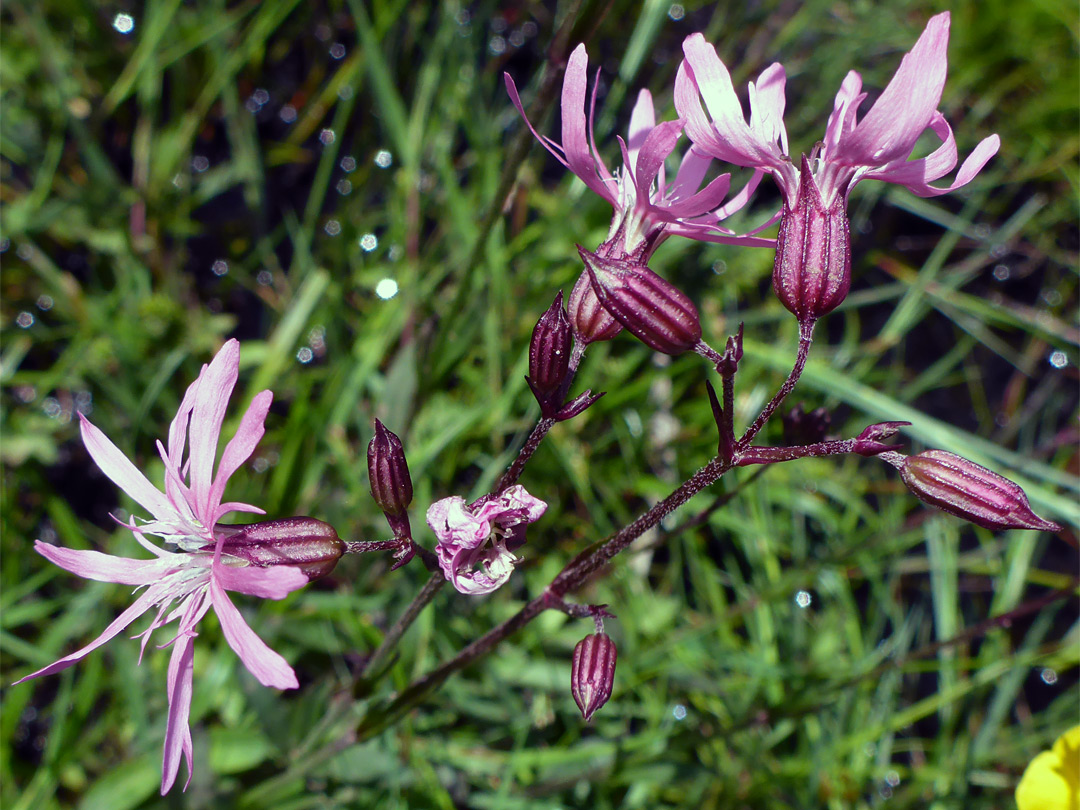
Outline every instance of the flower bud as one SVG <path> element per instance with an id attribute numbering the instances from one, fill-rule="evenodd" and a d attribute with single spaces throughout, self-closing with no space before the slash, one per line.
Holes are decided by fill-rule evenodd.
<path id="1" fill-rule="evenodd" d="M 553 416 L 561 403 L 560 389 L 568 374 L 572 339 L 569 322 L 562 304 L 562 292 L 560 291 L 552 305 L 540 318 L 533 331 L 529 351 L 529 375 L 526 379 L 542 409 L 545 417 Z"/>
<path id="2" fill-rule="evenodd" d="M 902 479 L 911 492 L 920 499 L 947 512 L 989 529 L 1021 528 L 1059 531 L 1061 527 L 1034 514 L 1030 507 L 1028 499 L 1021 487 L 996 473 L 960 456 L 941 450 L 928 450 L 912 457 L 903 457 L 898 464 Z"/>
<path id="3" fill-rule="evenodd" d="M 851 263 L 849 226 L 843 193 L 837 193 L 827 207 L 813 175 L 807 157 L 803 154 L 797 198 L 793 209 L 785 199 L 782 211 L 773 271 L 773 288 L 781 302 L 802 322 L 813 321 L 829 312 L 841 303 L 849 292 Z"/>
<path id="4" fill-rule="evenodd" d="M 571 678 L 571 693 L 585 720 L 590 721 L 593 714 L 607 702 L 612 692 L 617 655 L 617 651 L 613 641 L 603 632 L 587 636 L 578 643 L 573 652 Z"/>
<path id="5" fill-rule="evenodd" d="M 400 439 L 376 418 L 375 423 L 375 434 L 368 447 L 367 454 L 370 486 L 372 495 L 377 505 L 388 515 L 402 514 L 410 505 L 413 495 L 411 479 Z"/>
<path id="6" fill-rule="evenodd" d="M 629 331 L 653 349 L 671 355 L 678 355 L 699 343 L 702 333 L 697 309 L 686 295 L 644 265 L 617 259 L 601 257 L 578 246 L 579 251 L 591 278 L 594 291 L 605 309 Z"/>
<path id="7" fill-rule="evenodd" d="M 575 336 L 581 345 L 587 345 L 592 342 L 611 340 L 622 331 L 622 325 L 612 317 L 600 302 L 595 293 L 588 272 L 583 272 L 576 283 L 568 300 L 568 315 Z"/>
<path id="8" fill-rule="evenodd" d="M 294 566 L 306 574 L 311 582 L 331 572 L 346 549 L 333 527 L 325 522 L 309 517 L 295 517 L 243 525 L 217 524 L 214 529 L 215 537 L 224 537 L 222 553 L 245 561 L 260 568 L 281 565 Z M 214 546 L 210 545 L 203 550 L 212 551 Z"/>

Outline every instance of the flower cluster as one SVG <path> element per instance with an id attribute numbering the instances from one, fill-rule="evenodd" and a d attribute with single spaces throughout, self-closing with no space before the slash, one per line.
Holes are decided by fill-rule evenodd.
<path id="1" fill-rule="evenodd" d="M 954 170 L 958 160 L 955 137 L 938 107 L 946 77 L 950 16 L 947 11 L 932 18 L 884 91 L 860 121 L 857 112 L 866 98 L 858 72 L 849 72 L 837 94 L 822 142 L 795 163 L 790 157 L 784 120 L 786 75 L 783 66 L 774 62 L 749 84 L 750 118 L 748 123 L 727 68 L 701 33 L 687 37 L 673 91 L 678 120 L 656 123 L 652 97 L 643 90 L 632 113 L 628 141 L 619 140 L 624 167 L 612 174 L 601 159 L 585 115 L 587 54 L 580 44 L 568 61 L 562 95 L 562 144 L 539 135 L 526 118 L 529 128 L 549 151 L 615 209 L 607 240 L 592 255 L 592 287 L 598 287 L 596 267 L 608 261 L 644 265 L 658 245 L 669 236 L 753 246 L 772 246 L 775 242 L 749 234 L 737 235 L 719 224 L 744 205 L 764 174 L 772 175 L 782 192 L 783 208 L 770 222 L 780 221 L 773 277 L 773 286 L 782 303 L 803 322 L 813 321 L 842 303 L 850 287 L 850 243 L 846 204 L 851 189 L 862 180 L 875 179 L 902 185 L 919 196 L 937 196 L 967 185 L 1000 147 L 997 135 L 986 137 L 963 163 L 953 183 L 942 188 L 930 184 Z M 612 338 L 626 322 L 601 294 L 600 300 L 612 318 L 598 319 L 587 276 L 582 275 L 570 298 L 570 318 L 592 324 L 591 331 L 577 330 L 584 341 Z M 723 173 L 702 187 L 712 159 L 755 170 L 751 181 L 725 204 L 731 176 Z M 664 164 L 684 131 L 691 142 L 672 184 L 665 181 Z M 927 129 L 942 142 L 930 155 L 911 160 L 916 143 Z M 663 307 L 663 302 L 644 297 L 639 307 L 640 318 Z M 515 107 L 525 116 L 514 82 L 506 76 L 506 86 Z M 575 307 L 587 314 L 576 319 Z"/>

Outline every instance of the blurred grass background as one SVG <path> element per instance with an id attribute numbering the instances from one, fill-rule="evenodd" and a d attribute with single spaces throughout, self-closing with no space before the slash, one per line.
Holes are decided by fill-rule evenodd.
<path id="1" fill-rule="evenodd" d="M 276 392 L 265 439 L 228 494 L 279 515 L 308 514 L 330 521 L 349 539 L 382 539 L 389 534 L 367 491 L 364 451 L 375 415 L 403 437 L 415 485 L 414 531 L 430 547 L 422 512 L 435 497 L 482 494 L 509 461 L 538 414 L 522 378 L 532 323 L 581 270 L 573 244 L 602 242 L 611 212 L 532 142 L 503 92 L 506 69 L 532 103 L 556 29 L 566 22 L 602 71 L 597 136 L 613 164 L 636 89 L 649 86 L 666 112 L 682 38 L 704 30 L 742 86 L 775 59 L 788 67 L 788 127 L 794 153 L 813 148 L 846 70 L 858 69 L 872 94 L 880 90 L 939 4 L 836 2 L 738 4 L 297 2 L 7 2 L 2 14 L 0 425 L 3 431 L 0 802 L 12 808 L 244 807 L 587 808 L 1007 808 L 1023 765 L 1079 717 L 1076 538 L 1078 19 L 1063 3 L 956 2 L 943 107 L 964 153 L 993 131 L 1003 150 L 965 192 L 925 201 L 883 184 L 863 183 L 853 196 L 855 284 L 846 305 L 823 322 L 805 378 L 789 403 L 830 409 L 835 432 L 851 436 L 871 421 L 909 419 L 908 445 L 950 448 L 1023 482 L 1038 512 L 1067 525 L 1061 536 L 988 532 L 922 508 L 884 465 L 860 458 L 811 460 L 732 475 L 647 536 L 579 599 L 612 606 L 619 659 L 614 698 L 586 727 L 568 695 L 570 651 L 589 623 L 546 614 L 382 735 L 352 737 L 367 703 L 348 698 L 349 679 L 427 577 L 418 563 L 391 575 L 385 556 L 346 557 L 330 577 L 278 603 L 237 600 L 259 634 L 295 664 L 303 688 L 283 695 L 257 686 L 208 620 L 197 643 L 193 723 L 197 769 L 188 794 L 158 798 L 167 654 L 118 639 L 60 675 L 12 688 L 6 684 L 91 640 L 131 599 L 125 588 L 77 579 L 31 553 L 32 539 L 138 557 L 137 545 L 107 515 L 133 507 L 87 458 L 72 415 L 80 409 L 160 482 L 154 439 L 163 435 L 186 386 L 226 336 L 243 340 L 238 409 L 265 386 Z M 522 481 L 550 504 L 510 585 L 484 600 L 442 591 L 406 637 L 397 662 L 369 699 L 388 696 L 515 610 L 579 550 L 631 519 L 712 457 L 716 440 L 698 358 L 662 359 L 627 337 L 589 349 L 576 385 L 609 392 L 587 415 L 554 429 Z M 738 421 L 749 421 L 788 372 L 797 339 L 794 322 L 768 291 L 772 252 L 669 241 L 653 264 L 697 300 L 712 345 L 745 320 L 748 346 L 737 390 Z M 759 223 L 779 201 L 767 183 L 738 225 Z M 541 99 L 537 127 L 557 136 L 557 97 Z M 701 513 L 744 483 L 723 509 Z"/>

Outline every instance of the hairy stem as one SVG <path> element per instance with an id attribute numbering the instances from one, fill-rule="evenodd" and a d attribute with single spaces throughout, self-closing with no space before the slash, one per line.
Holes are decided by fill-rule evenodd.
<path id="1" fill-rule="evenodd" d="M 418 594 L 388 631 L 382 642 L 365 664 L 361 672 L 361 680 L 371 674 L 377 674 L 396 647 L 401 638 L 423 609 L 430 603 L 446 581 L 442 571 L 436 571 L 429 578 Z"/>
<path id="2" fill-rule="evenodd" d="M 793 369 L 784 383 L 739 441 L 740 448 L 746 445 L 756 436 L 782 403 L 797 383 L 804 369 L 812 341 L 812 335 L 815 321 L 811 320 L 800 323 L 800 337 L 797 357 Z"/>
<path id="3" fill-rule="evenodd" d="M 530 622 L 543 611 L 559 604 L 563 595 L 584 585 L 609 561 L 642 534 L 696 494 L 719 479 L 731 466 L 715 458 L 672 493 L 630 524 L 603 542 L 580 554 L 562 570 L 539 596 L 531 600 L 516 614 L 465 647 L 456 655 L 431 672 L 415 681 L 395 698 L 368 713 L 358 730 L 359 738 L 367 738 L 385 729 L 439 686 L 451 675 L 490 651 L 500 642 Z"/>

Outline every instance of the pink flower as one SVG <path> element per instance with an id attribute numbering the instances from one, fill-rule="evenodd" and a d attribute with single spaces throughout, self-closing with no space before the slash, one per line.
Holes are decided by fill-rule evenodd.
<path id="1" fill-rule="evenodd" d="M 16 683 L 63 670 L 112 639 L 148 610 L 156 611 L 149 627 L 137 635 L 144 651 L 152 631 L 177 619 L 176 635 L 163 646 L 173 645 L 167 680 L 169 711 L 164 748 L 161 794 L 173 787 L 183 754 L 191 777 L 192 740 L 188 722 L 192 692 L 193 644 L 197 624 L 212 607 L 219 618 L 225 638 L 251 673 L 264 685 L 282 689 L 298 687 L 296 675 L 286 661 L 258 638 L 231 602 L 227 590 L 278 600 L 310 581 L 301 569 L 287 565 L 260 567 L 222 551 L 229 531 L 215 532 L 215 524 L 231 511 L 263 512 L 253 505 L 221 501 L 227 479 L 248 459 L 264 432 L 263 423 L 274 395 L 268 390 L 255 395 L 234 436 L 226 445 L 214 476 L 213 471 L 225 409 L 239 375 L 239 343 L 230 339 L 189 388 L 169 429 L 168 448 L 156 443 L 165 465 L 164 493 L 156 488 L 99 429 L 80 414 L 80 429 L 86 449 L 102 471 L 154 517 L 148 522 L 125 524 L 154 559 L 131 559 L 90 551 L 65 549 L 37 541 L 34 549 L 53 563 L 84 578 L 145 588 L 135 601 L 91 643 Z M 178 548 L 168 552 L 148 541 L 149 533 Z"/>
<path id="2" fill-rule="evenodd" d="M 853 186 L 866 178 L 901 184 L 917 195 L 928 197 L 947 193 L 968 184 L 1000 147 L 997 134 L 982 140 L 962 165 L 953 184 L 940 188 L 929 184 L 952 171 L 958 160 L 955 139 L 948 123 L 937 108 L 946 79 L 949 12 L 932 17 L 913 49 L 903 57 L 899 69 L 861 122 L 856 113 L 867 95 L 861 92 L 861 77 L 855 70 L 848 73 L 836 97 L 823 141 L 811 154 L 812 177 L 828 209 L 839 198 L 842 204 Z M 785 72 L 780 63 L 771 64 L 749 88 L 751 116 L 748 125 L 727 69 L 701 34 L 692 34 L 683 44 L 685 58 L 676 77 L 675 104 L 695 149 L 723 161 L 772 173 L 790 209 L 796 206 L 801 169 L 788 158 L 787 134 L 783 123 Z M 918 139 L 929 128 L 943 143 L 929 155 L 921 159 L 909 160 Z M 702 97 L 711 117 L 711 122 L 700 105 Z"/>
<path id="3" fill-rule="evenodd" d="M 542 145 L 591 189 L 613 205 L 614 213 L 607 240 L 595 251 L 600 255 L 645 262 L 658 245 L 669 236 L 675 234 L 699 240 L 772 247 L 772 240 L 737 235 L 719 226 L 719 222 L 743 206 L 761 178 L 757 175 L 726 207 L 721 205 L 730 187 L 730 175 L 722 175 L 700 188 L 712 159 L 694 150 L 687 150 L 672 183 L 667 182 L 664 162 L 671 155 L 683 129 L 683 120 L 657 123 L 651 93 L 642 89 L 631 115 L 628 141 L 618 138 L 623 158 L 623 167 L 612 174 L 600 156 L 585 111 L 588 57 L 583 43 L 572 52 L 565 73 L 561 100 L 562 144 L 540 135 L 527 119 L 514 82 L 507 73 L 504 80 L 512 102 Z M 595 83 L 589 109 L 595 108 L 596 92 Z"/>
<path id="4" fill-rule="evenodd" d="M 426 521 L 439 540 L 436 549 L 441 570 L 459 592 L 469 594 L 484 594 L 492 592 L 508 580 L 517 559 L 512 552 L 525 542 L 525 526 L 538 520 L 547 509 L 546 503 L 532 496 L 521 485 L 514 485 L 499 496 L 470 507 L 462 497 L 454 496 L 437 501 L 428 508 Z"/>

